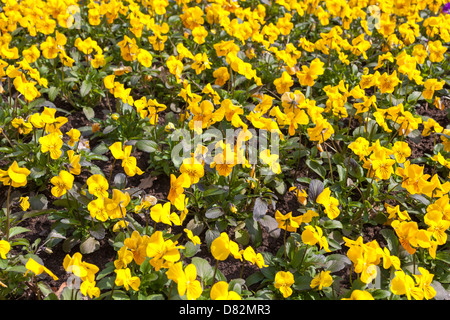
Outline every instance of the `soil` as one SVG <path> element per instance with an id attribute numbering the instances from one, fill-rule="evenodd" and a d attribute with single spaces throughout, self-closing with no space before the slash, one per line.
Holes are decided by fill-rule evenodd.
<path id="1" fill-rule="evenodd" d="M 70 252 L 65 252 L 62 248 L 62 242 L 51 248 L 51 254 L 41 250 L 39 255 L 47 268 L 51 270 L 60 279 L 55 281 L 48 278 L 48 283 L 55 292 L 64 287 L 68 276 L 62 265 L 65 256 L 79 251 L 79 246 L 75 246 Z M 52 223 L 46 215 L 27 219 L 20 225 L 31 230 L 24 236 L 32 243 L 38 238 L 45 239 L 50 231 Z M 115 260 L 117 253 L 109 243 L 104 238 L 101 242 L 100 249 L 90 254 L 83 255 L 84 260 L 97 266 L 102 270 L 107 263 Z M 159 199 L 166 199 L 170 186 L 170 181 L 167 176 L 161 175 L 156 177 L 152 184 L 147 185 L 144 192 Z M 448 100 L 445 100 L 446 106 L 445 111 L 441 111 L 434 107 L 419 106 L 417 110 L 418 114 L 431 117 L 445 127 L 450 123 L 447 111 L 449 107 Z M 233 257 L 219 263 L 218 268 L 228 280 L 241 277 L 241 265 Z M 424 137 L 417 143 L 407 139 L 412 149 L 412 158 L 420 157 L 426 154 L 432 154 L 433 146 L 433 138 Z M 293 193 L 288 192 L 277 201 L 276 209 L 284 214 L 288 212 L 296 213 L 300 206 Z M 264 232 L 262 244 L 254 251 L 259 252 L 270 252 L 275 255 L 283 242 L 282 237 L 274 238 Z M 363 233 L 365 242 L 375 239 L 383 246 L 384 240 L 380 232 L 384 226 L 365 225 Z M 72 127 L 76 128 L 92 125 L 79 110 L 68 116 L 67 130 Z M 113 172 L 113 177 L 116 173 L 123 172 L 123 168 L 118 163 L 112 168 L 112 157 L 109 152 L 104 155 L 109 156 L 111 161 L 93 161 L 106 173 Z M 137 151 L 133 154 L 138 160 L 138 165 L 144 172 L 148 165 L 149 157 L 147 153 Z M 335 273 L 343 279 L 341 283 L 342 289 L 348 288 L 350 284 L 349 279 L 350 267 Z M 213 266 L 215 262 L 205 244 L 196 256 L 204 258 Z M 242 275 L 244 279 L 259 269 L 246 262 Z M 146 176 L 136 176 L 129 179 L 128 186 L 138 185 Z M 21 299 L 34 299 L 33 293 L 29 292 Z M 101 114 L 103 108 L 101 106 L 95 109 L 96 114 Z M 88 172 L 84 172 L 79 176 L 85 179 L 89 176 Z M 50 205 L 52 196 L 48 189 L 47 196 Z M 1 188 L 0 194 L 5 194 L 5 189 Z M 73 111 L 70 106 L 66 106 L 69 111 Z M 340 252 L 345 254 L 345 246 Z M 270 214 L 274 214 L 275 210 L 271 209 Z"/>

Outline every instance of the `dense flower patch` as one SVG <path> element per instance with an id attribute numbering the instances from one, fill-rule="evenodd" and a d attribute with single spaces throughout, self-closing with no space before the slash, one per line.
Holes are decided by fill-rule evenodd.
<path id="1" fill-rule="evenodd" d="M 36 299 L 439 299 L 448 297 L 450 255 L 447 236 L 450 225 L 450 126 L 417 113 L 418 105 L 444 112 L 449 110 L 450 13 L 448 0 L 346 1 L 342 0 L 268 1 L 195 0 L 109 1 L 4 0 L 0 14 L 0 175 L 2 198 L 0 217 L 0 298 L 21 299 L 30 290 Z M 61 264 L 70 276 L 65 288 L 57 294 L 46 281 L 59 278 L 43 261 L 41 253 L 50 254 L 60 244 L 67 253 Z M 146 193 L 133 182 L 163 175 L 170 179 L 170 190 L 164 199 Z M 47 237 L 30 242 L 22 222 L 44 214 L 52 224 Z M 116 259 L 102 268 L 86 261 L 102 244 L 114 247 Z M 218 264 L 225 261 L 254 268 L 252 275 L 227 279 Z M 287 192 L 295 195 L 299 209 L 284 213 L 275 206 Z M 421 157 L 412 156 L 412 143 L 432 136 L 434 146 Z M 264 236 L 279 239 L 280 246 L 269 251 L 259 249 Z M 364 240 L 367 225 L 380 227 L 382 239 Z M 72 127 L 68 116 L 81 114 L 90 124 Z M 146 168 L 138 163 L 137 151 L 149 157 Z"/>

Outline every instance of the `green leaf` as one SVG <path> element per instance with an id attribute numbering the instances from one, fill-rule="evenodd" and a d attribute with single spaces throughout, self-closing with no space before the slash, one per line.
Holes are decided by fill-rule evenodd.
<path id="1" fill-rule="evenodd" d="M 250 238 L 250 237 L 247 230 L 245 229 L 242 229 L 235 231 L 235 241 L 243 246 L 247 246 L 249 242 Z"/>
<path id="2" fill-rule="evenodd" d="M 325 179 L 326 173 L 327 173 L 326 170 L 323 165 L 322 165 L 318 162 L 315 160 L 311 159 L 307 159 L 305 162 L 308 167 L 314 172 L 320 176 L 321 178 Z"/>
<path id="3" fill-rule="evenodd" d="M 224 211 L 222 208 L 218 207 L 215 207 L 208 209 L 205 214 L 205 217 L 209 219 L 214 219 L 219 217 L 223 215 L 224 215 Z"/>
<path id="4" fill-rule="evenodd" d="M 50 87 L 48 91 L 48 95 L 50 100 L 53 101 L 54 101 L 56 97 L 59 93 L 61 89 L 53 86 L 54 87 Z"/>
<path id="5" fill-rule="evenodd" d="M 80 88 L 80 93 L 82 97 L 85 97 L 90 91 L 92 87 L 92 83 L 90 81 L 86 80 L 84 80 Z"/>
<path id="6" fill-rule="evenodd" d="M 183 246 L 185 247 L 184 252 L 184 256 L 188 258 L 193 257 L 200 249 L 200 245 L 197 244 L 197 245 L 192 242 L 193 241 L 189 241 Z"/>
<path id="7" fill-rule="evenodd" d="M 343 227 L 342 223 L 340 221 L 336 220 L 327 220 L 323 223 L 323 227 L 326 229 L 342 229 Z"/>
<path id="8" fill-rule="evenodd" d="M 423 93 L 419 91 L 415 91 L 413 92 L 408 96 L 407 101 L 409 103 L 414 102 L 419 99 L 419 98 L 422 94 Z M 420 100 L 421 100 L 424 98 L 422 97 Z"/>
<path id="9" fill-rule="evenodd" d="M 381 233 L 386 240 L 387 242 L 388 248 L 392 254 L 397 255 L 398 239 L 398 238 L 393 230 L 388 229 L 385 229 L 381 230 Z"/>
<path id="10" fill-rule="evenodd" d="M 63 251 L 67 253 L 76 245 L 80 242 L 80 240 L 79 238 L 75 236 L 71 236 L 63 241 L 62 247 Z"/>
<path id="11" fill-rule="evenodd" d="M 303 291 L 312 289 L 310 285 L 313 278 L 311 276 L 305 275 L 304 276 L 300 276 L 295 279 L 295 283 L 292 286 L 292 288 L 298 291 Z"/>
<path id="12" fill-rule="evenodd" d="M 259 271 L 257 271 L 246 278 L 246 283 L 247 287 L 249 287 L 260 282 L 265 279 L 265 277 L 263 273 Z"/>
<path id="13" fill-rule="evenodd" d="M 255 200 L 254 208 L 253 209 L 253 218 L 255 221 L 259 221 L 266 215 L 268 208 L 268 204 L 264 200 L 259 197 Z"/>
<path id="14" fill-rule="evenodd" d="M 217 186 L 211 186 L 203 192 L 203 195 L 204 197 L 209 196 L 215 196 L 227 193 L 228 191 L 225 189 L 221 187 Z"/>
<path id="15" fill-rule="evenodd" d="M 105 228 L 100 224 L 95 224 L 89 231 L 89 233 L 96 239 L 100 240 L 104 238 L 106 233 Z"/>
<path id="16" fill-rule="evenodd" d="M 326 257 L 326 270 L 331 272 L 332 273 L 337 272 L 345 268 L 346 266 L 351 265 L 351 261 L 349 259 L 346 255 L 338 254 L 332 254 Z"/>
<path id="17" fill-rule="evenodd" d="M 95 113 L 93 109 L 90 107 L 83 107 L 83 112 L 85 115 L 88 121 L 89 120 L 90 120 L 94 118 L 95 117 Z"/>
<path id="18" fill-rule="evenodd" d="M 208 261 L 202 258 L 198 257 L 194 257 L 191 262 L 194 264 L 197 270 L 197 274 L 205 283 L 211 281 L 214 273 L 214 272 L 213 268 L 211 266 L 208 262 Z"/>
<path id="19" fill-rule="evenodd" d="M 80 244 L 80 252 L 83 254 L 88 254 L 93 252 L 99 249 L 100 247 L 100 242 L 93 237 L 90 237 Z"/>
<path id="20" fill-rule="evenodd" d="M 436 259 L 444 262 L 450 265 L 450 254 L 449 252 L 441 251 L 443 252 L 438 252 L 436 255 Z"/>
<path id="21" fill-rule="evenodd" d="M 11 237 L 11 238 L 19 234 L 31 231 L 32 230 L 23 227 L 18 226 L 10 228 L 9 233 L 9 237 Z"/>
<path id="22" fill-rule="evenodd" d="M 136 142 L 136 147 L 140 150 L 148 153 L 152 153 L 158 150 L 158 145 L 155 141 L 149 140 L 140 140 Z"/>

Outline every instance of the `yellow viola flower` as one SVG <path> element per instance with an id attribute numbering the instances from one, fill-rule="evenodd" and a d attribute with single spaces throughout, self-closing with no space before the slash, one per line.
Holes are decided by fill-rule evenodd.
<path id="1" fill-rule="evenodd" d="M 6 171 L 0 169 L 0 181 L 5 185 L 11 185 L 11 186 L 16 188 L 24 186 L 26 186 L 27 182 L 27 178 L 28 176 L 31 172 L 27 168 L 23 168 L 19 167 L 17 162 L 15 160 Z"/>
<path id="2" fill-rule="evenodd" d="M 340 300 L 374 300 L 373 296 L 369 292 L 362 290 L 354 289 L 356 290 L 353 290 L 350 297 L 348 298 L 343 298 Z"/>
<path id="3" fill-rule="evenodd" d="M 318 273 L 312 280 L 310 286 L 311 288 L 315 288 L 318 287 L 318 290 L 322 290 L 324 287 L 328 287 L 332 285 L 333 281 L 333 279 L 331 275 L 330 276 L 330 271 L 321 271 L 319 275 Z"/>
<path id="4" fill-rule="evenodd" d="M 96 282 L 94 281 L 92 282 L 88 280 L 86 280 L 82 282 L 80 286 L 80 291 L 83 295 L 88 296 L 91 298 L 100 296 L 100 290 L 97 286 L 96 288 Z"/>
<path id="5" fill-rule="evenodd" d="M 384 269 L 388 269 L 392 267 L 396 270 L 401 270 L 401 264 L 400 260 L 397 256 L 391 255 L 389 249 L 385 246 L 382 250 L 381 247 L 377 248 L 376 249 L 377 253 L 382 257 L 383 261 L 383 267 Z"/>
<path id="6" fill-rule="evenodd" d="M 71 57 L 67 55 L 65 51 L 61 50 L 60 49 L 59 55 L 60 61 L 61 59 L 62 64 L 68 67 L 72 67 L 75 61 L 75 60 L 71 58 Z"/>
<path id="7" fill-rule="evenodd" d="M 340 212 L 339 207 L 338 209 L 339 202 L 337 199 L 331 196 L 331 191 L 328 187 L 323 190 L 321 194 L 317 197 L 316 202 L 323 205 L 325 207 L 324 212 L 327 214 L 328 218 L 332 220 L 339 216 Z"/>
<path id="8" fill-rule="evenodd" d="M 428 44 L 429 56 L 429 60 L 432 62 L 440 62 L 444 60 L 444 54 L 447 50 L 448 49 L 444 46 L 440 40 L 435 40 L 437 41 L 430 41 Z"/>
<path id="9" fill-rule="evenodd" d="M 315 127 L 307 129 L 307 132 L 311 141 L 317 141 L 318 144 L 322 144 L 322 143 L 330 138 L 334 133 L 335 132 L 332 125 L 324 118 L 320 118 L 315 120 Z"/>
<path id="10" fill-rule="evenodd" d="M 430 100 L 433 98 L 435 91 L 441 90 L 445 84 L 445 80 L 438 81 L 437 79 L 428 79 L 424 82 L 424 86 L 425 88 L 422 94 L 425 99 Z"/>
<path id="11" fill-rule="evenodd" d="M 408 144 L 407 142 L 402 141 L 398 141 L 396 142 L 395 142 L 392 148 L 393 153 L 397 162 L 400 163 L 404 163 L 406 160 L 411 154 L 411 149 Z"/>
<path id="12" fill-rule="evenodd" d="M 91 64 L 93 68 L 97 69 L 104 66 L 106 64 L 106 60 L 104 55 L 101 53 L 97 53 L 99 54 L 94 55 L 94 58 L 90 60 Z"/>
<path id="13" fill-rule="evenodd" d="M 197 26 L 199 27 L 195 27 L 192 31 L 193 41 L 200 45 L 201 45 L 205 43 L 205 38 L 207 37 L 208 33 L 208 31 L 202 26 Z"/>
<path id="14" fill-rule="evenodd" d="M 275 85 L 276 89 L 279 94 L 282 94 L 286 92 L 289 92 L 291 87 L 293 86 L 294 82 L 291 76 L 285 71 L 284 70 L 280 78 L 275 79 L 273 83 Z"/>
<path id="15" fill-rule="evenodd" d="M 51 178 L 50 182 L 54 185 L 51 190 L 52 195 L 58 198 L 62 196 L 67 193 L 67 191 L 71 189 L 73 185 L 74 180 L 74 176 L 70 173 L 64 170 L 60 171 L 59 175 Z"/>
<path id="16" fill-rule="evenodd" d="M 413 278 L 405 273 L 403 270 L 395 271 L 395 276 L 392 280 L 390 286 L 391 292 L 396 295 L 406 295 L 408 300 L 411 300 L 411 298 L 418 300 L 422 300 L 424 297 L 424 291 L 417 287 Z"/>
<path id="17" fill-rule="evenodd" d="M 378 57 L 378 63 L 374 68 L 374 70 L 376 70 L 383 67 L 385 65 L 386 61 L 388 61 L 392 63 L 394 60 L 394 58 L 391 52 L 386 52 L 388 53 L 382 54 L 379 56 Z"/>
<path id="18" fill-rule="evenodd" d="M 194 61 L 191 67 L 195 71 L 197 75 L 201 73 L 203 71 L 211 68 L 211 63 L 206 53 L 199 53 L 194 56 Z"/>
<path id="19" fill-rule="evenodd" d="M 302 66 L 302 70 L 296 73 L 297 78 L 298 78 L 301 85 L 306 86 L 313 86 L 317 78 L 325 72 L 324 67 L 323 69 L 324 64 L 319 58 L 315 58 L 311 63 L 309 67 L 308 67 L 304 65 Z"/>
<path id="20" fill-rule="evenodd" d="M 124 287 L 126 291 L 128 291 L 130 287 L 135 291 L 139 291 L 140 282 L 140 278 L 136 276 L 132 276 L 131 274 L 131 270 L 128 268 L 124 269 L 116 269 L 115 271 L 116 275 L 115 284 L 118 286 L 122 286 Z"/>
<path id="21" fill-rule="evenodd" d="M 55 117 L 56 111 L 56 109 L 52 108 L 44 107 L 44 109 L 40 116 L 42 120 L 45 124 L 45 132 L 49 133 L 53 133 L 55 132 L 59 134 L 60 135 L 62 135 L 62 132 L 60 130 L 61 126 L 68 122 L 68 118 L 63 116 Z"/>
<path id="22" fill-rule="evenodd" d="M 329 250 L 329 246 L 327 240 L 325 236 L 323 236 L 323 232 L 321 228 L 317 226 L 314 227 L 310 225 L 307 225 L 302 233 L 301 237 L 303 242 L 306 244 L 313 246 L 317 244 L 318 243 L 321 250 L 322 248 L 327 252 L 331 252 L 331 250 Z"/>
<path id="23" fill-rule="evenodd" d="M 126 268 L 128 264 L 132 262 L 134 257 L 133 253 L 128 247 L 124 245 L 118 251 L 118 256 L 114 263 L 115 268 L 118 269 Z"/>
<path id="24" fill-rule="evenodd" d="M 174 176 L 176 175 L 171 174 L 170 181 L 170 188 L 169 193 L 167 199 L 173 204 L 175 203 L 178 197 L 184 193 L 184 189 L 191 187 L 190 178 L 186 173 L 181 173 L 179 177 Z"/>
<path id="25" fill-rule="evenodd" d="M 148 118 L 151 125 L 154 125 L 158 123 L 158 114 L 163 111 L 167 109 L 167 106 L 158 102 L 156 99 L 147 99 L 145 96 L 140 99 L 135 101 L 134 105 L 135 105 L 137 111 L 142 119 Z"/>
<path id="26" fill-rule="evenodd" d="M 275 213 L 275 218 L 278 223 L 278 228 L 283 229 L 289 232 L 296 232 L 302 222 L 302 216 L 298 216 L 294 217 L 292 216 L 292 212 L 290 212 L 284 215 L 278 210 Z"/>
<path id="27" fill-rule="evenodd" d="M 126 214 L 126 208 L 130 202 L 131 198 L 128 192 L 123 192 L 117 189 L 113 189 L 112 194 L 112 198 L 104 198 L 104 203 L 110 219 L 115 219 L 124 218 Z"/>
<path id="28" fill-rule="evenodd" d="M 228 235 L 223 231 L 220 236 L 213 240 L 210 250 L 214 258 L 217 260 L 223 261 L 227 259 L 231 253 L 236 259 L 241 259 L 239 251 L 239 247 L 237 243 L 229 239 Z"/>
<path id="29" fill-rule="evenodd" d="M 272 172 L 276 174 L 280 174 L 281 172 L 281 167 L 279 161 L 279 156 L 276 154 L 271 154 L 269 149 L 263 150 L 265 151 L 260 152 L 260 158 L 263 163 L 268 165 Z"/>
<path id="30" fill-rule="evenodd" d="M 166 42 L 168 38 L 166 35 L 162 35 L 161 33 L 157 32 L 155 35 L 151 36 L 148 37 L 148 39 L 153 48 L 153 50 L 158 51 L 163 51 L 165 47 L 165 42 Z"/>
<path id="31" fill-rule="evenodd" d="M 7 258 L 6 255 L 10 250 L 11 248 L 11 246 L 9 242 L 5 240 L 0 240 L 0 258 L 5 259 Z"/>
<path id="32" fill-rule="evenodd" d="M 194 264 L 190 264 L 186 266 L 184 270 L 183 269 L 182 261 L 174 264 L 170 267 L 166 273 L 168 279 L 173 280 L 177 285 L 177 289 L 180 296 L 186 295 L 187 300 L 195 300 L 201 296 L 203 290 L 200 283 L 197 279 L 197 270 Z"/>
<path id="33" fill-rule="evenodd" d="M 447 234 L 446 232 L 450 226 L 450 220 L 446 220 L 442 212 L 436 211 L 438 210 L 434 210 L 426 213 L 424 217 L 424 221 L 428 227 L 427 231 L 431 232 L 432 235 L 436 241 L 438 245 L 444 245 L 447 241 Z"/>
<path id="34" fill-rule="evenodd" d="M 88 178 L 86 182 L 88 186 L 88 189 L 89 193 L 99 198 L 108 197 L 109 193 L 108 195 L 109 184 L 106 178 L 103 176 L 99 174 L 94 174 Z"/>
<path id="35" fill-rule="evenodd" d="M 185 248 L 176 244 L 178 243 L 171 240 L 165 240 L 161 231 L 155 231 L 147 242 L 146 251 L 147 257 L 151 258 L 149 263 L 158 271 L 162 268 L 168 268 L 180 259 L 181 256 L 179 250 Z"/>
<path id="36" fill-rule="evenodd" d="M 67 253 L 63 261 L 63 266 L 66 272 L 72 273 L 78 277 L 80 277 L 83 282 L 87 280 L 93 282 L 95 281 L 95 276 L 99 269 L 96 265 L 83 261 L 82 260 L 82 255 L 80 252 L 76 252 L 72 257 Z"/>
<path id="37" fill-rule="evenodd" d="M 11 122 L 12 126 L 17 129 L 18 129 L 19 134 L 24 135 L 25 135 L 31 132 L 33 128 L 32 124 L 28 122 L 25 122 L 25 120 L 21 118 L 14 118 Z"/>
<path id="38" fill-rule="evenodd" d="M 157 204 L 151 208 L 150 215 L 153 220 L 158 223 L 161 222 L 168 225 L 172 225 L 172 223 L 175 225 L 181 225 L 180 217 L 174 212 L 171 213 L 171 203 L 167 201 L 164 205 L 160 204 Z"/>
<path id="39" fill-rule="evenodd" d="M 293 292 L 291 287 L 294 283 L 295 282 L 294 277 L 292 273 L 288 271 L 279 271 L 275 276 L 274 285 L 282 294 L 284 298 L 291 296 Z"/>
<path id="40" fill-rule="evenodd" d="M 103 197 L 96 198 L 98 199 L 93 200 L 88 203 L 87 208 L 89 210 L 90 214 L 91 217 L 103 222 L 109 219 L 109 215 L 105 205 L 105 201 Z"/>
<path id="41" fill-rule="evenodd" d="M 40 49 L 42 53 L 43 56 L 47 59 L 55 59 L 58 55 L 59 51 L 61 50 L 60 48 L 53 37 L 49 36 L 48 36 L 45 41 L 40 44 Z"/>
<path id="42" fill-rule="evenodd" d="M 67 152 L 69 164 L 68 163 L 67 168 L 71 174 L 78 175 L 81 173 L 81 167 L 80 163 L 81 155 L 77 155 L 74 150 L 68 150 Z"/>
<path id="43" fill-rule="evenodd" d="M 196 245 L 200 245 L 201 243 L 201 241 L 199 237 L 198 236 L 194 236 L 192 231 L 186 228 L 185 227 L 184 231 L 186 234 L 189 240 L 193 242 L 195 246 Z"/>
<path id="44" fill-rule="evenodd" d="M 129 224 L 129 222 L 128 221 L 120 220 L 119 221 L 115 223 L 112 230 L 114 231 L 112 232 L 117 232 L 125 230 Z"/>
<path id="45" fill-rule="evenodd" d="M 413 47 L 413 51 L 412 54 L 413 56 L 419 64 L 424 64 L 425 60 L 428 56 L 428 52 L 425 47 L 425 46 L 421 44 L 418 44 Z"/>
<path id="46" fill-rule="evenodd" d="M 296 195 L 298 202 L 302 204 L 302 205 L 306 205 L 308 196 L 306 191 L 302 189 L 295 186 L 289 188 L 289 192 L 294 192 L 295 196 Z"/>
<path id="47" fill-rule="evenodd" d="M 19 202 L 21 209 L 24 211 L 28 210 L 30 206 L 29 199 L 29 197 L 27 196 L 25 197 L 20 197 Z"/>
<path id="48" fill-rule="evenodd" d="M 428 300 L 432 299 L 436 296 L 437 292 L 436 291 L 431 285 L 432 281 L 433 281 L 434 275 L 429 272 L 429 271 L 422 267 L 419 267 L 420 275 L 413 275 L 415 279 L 418 284 L 418 288 L 422 290 L 424 294 L 424 298 Z"/>
<path id="49" fill-rule="evenodd" d="M 204 169 L 203 164 L 202 164 L 194 157 L 189 158 L 191 159 L 187 158 L 185 159 L 179 169 L 181 174 L 185 173 L 189 176 L 191 185 L 199 182 L 200 178 L 204 176 Z"/>
<path id="50" fill-rule="evenodd" d="M 220 281 L 216 283 L 211 287 L 210 296 L 211 300 L 241 300 L 241 298 L 237 292 L 233 291 L 228 291 L 229 285 L 226 281 Z"/>
<path id="51" fill-rule="evenodd" d="M 390 224 L 393 228 L 399 239 L 399 241 L 403 248 L 411 255 L 415 253 L 417 244 L 417 240 L 416 236 L 419 230 L 418 227 L 417 222 L 413 221 L 408 221 L 410 222 L 404 221 L 395 220 Z"/>
<path id="52" fill-rule="evenodd" d="M 86 38 L 88 39 L 83 40 L 80 38 L 78 38 L 76 39 L 74 44 L 76 48 L 82 52 L 87 55 L 91 54 L 94 51 L 98 51 L 98 43 L 90 37 Z"/>
<path id="53" fill-rule="evenodd" d="M 38 113 L 33 113 L 28 119 L 29 122 L 36 128 L 42 128 L 45 126 L 45 122 L 42 119 L 40 114 Z"/>
<path id="54" fill-rule="evenodd" d="M 141 48 L 139 51 L 137 58 L 140 64 L 147 68 L 150 68 L 152 64 L 153 57 L 151 54 L 151 53 L 146 50 Z"/>
<path id="55" fill-rule="evenodd" d="M 400 81 L 397 76 L 397 72 L 396 70 L 390 75 L 389 76 L 386 72 L 381 75 L 378 79 L 378 86 L 380 90 L 381 93 L 393 93 L 394 90 Z"/>
<path id="56" fill-rule="evenodd" d="M 62 154 L 61 148 L 63 145 L 63 141 L 60 137 L 60 136 L 57 132 L 53 132 L 53 133 L 48 134 L 39 138 L 39 142 L 41 146 L 41 152 L 44 153 L 49 152 L 51 159 L 55 160 L 59 158 Z"/>
<path id="57" fill-rule="evenodd" d="M 390 205 L 387 203 L 385 203 L 385 207 L 388 214 L 388 220 L 393 220 L 398 219 L 404 221 L 404 220 L 408 221 L 411 220 L 411 219 L 407 211 L 406 210 L 402 211 L 400 211 L 400 207 L 399 205 L 395 206 L 396 207 Z"/>
<path id="58" fill-rule="evenodd" d="M 41 53 L 40 52 L 36 45 L 32 45 L 31 47 L 22 51 L 22 54 L 25 60 L 30 64 L 34 62 L 39 58 Z"/>
<path id="59" fill-rule="evenodd" d="M 169 70 L 169 72 L 175 76 L 177 83 L 180 83 L 181 81 L 181 75 L 183 71 L 184 66 L 181 60 L 180 60 L 173 56 L 171 56 L 167 59 L 166 63 L 167 67 Z"/>
<path id="60" fill-rule="evenodd" d="M 371 158 L 372 168 L 372 172 L 376 178 L 384 180 L 388 180 L 393 173 L 394 173 L 394 169 L 393 167 L 396 162 L 396 160 L 388 158 Z"/>
<path id="61" fill-rule="evenodd" d="M 31 258 L 30 257 L 25 266 L 27 270 L 25 274 L 26 275 L 27 275 L 29 271 L 33 272 L 36 276 L 42 274 L 42 273 L 46 273 L 54 279 L 55 281 L 58 280 L 58 277 L 54 274 L 49 269 L 35 261 L 35 260 Z"/>
<path id="62" fill-rule="evenodd" d="M 230 175 L 232 171 L 234 166 L 236 165 L 234 152 L 230 149 L 229 150 L 229 145 L 228 148 L 228 152 L 226 148 L 223 152 L 215 155 L 213 159 L 213 162 L 211 162 L 210 167 L 216 169 L 219 175 L 226 177 Z"/>
<path id="63" fill-rule="evenodd" d="M 243 258 L 251 263 L 256 265 L 260 268 L 266 267 L 268 266 L 264 261 L 264 259 L 261 253 L 256 253 L 252 247 L 250 246 L 249 246 L 244 250 L 243 254 Z"/>
<path id="64" fill-rule="evenodd" d="M 146 260 L 147 256 L 147 246 L 150 242 L 151 238 L 149 236 L 145 235 L 141 236 L 137 230 L 133 231 L 131 237 L 125 239 L 124 242 L 124 246 L 126 246 L 133 254 L 133 258 L 134 262 L 138 265 L 140 265 Z"/>
<path id="65" fill-rule="evenodd" d="M 137 159 L 131 155 L 132 145 L 124 145 L 122 149 L 122 142 L 116 142 L 109 147 L 110 150 L 115 159 L 122 160 L 122 166 L 124 169 L 126 174 L 131 177 L 137 175 L 135 174 L 141 175 L 144 173 L 137 165 Z"/>
<path id="66" fill-rule="evenodd" d="M 70 140 L 68 141 L 68 145 L 72 147 L 74 146 L 77 141 L 79 141 L 81 134 L 79 130 L 74 128 L 71 128 L 66 134 L 69 136 Z"/>

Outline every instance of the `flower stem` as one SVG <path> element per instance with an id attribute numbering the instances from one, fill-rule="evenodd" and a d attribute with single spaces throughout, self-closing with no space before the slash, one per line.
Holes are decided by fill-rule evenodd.
<path id="1" fill-rule="evenodd" d="M 215 267 L 214 269 L 213 280 L 212 285 L 214 285 L 215 281 L 216 271 L 217 273 L 218 265 L 219 261 L 217 259 L 216 261 Z"/>
<path id="2" fill-rule="evenodd" d="M 8 188 L 7 199 L 7 211 L 6 224 L 7 222 L 6 229 L 6 241 L 9 242 L 10 226 L 10 199 L 11 187 L 11 183 Z"/>

